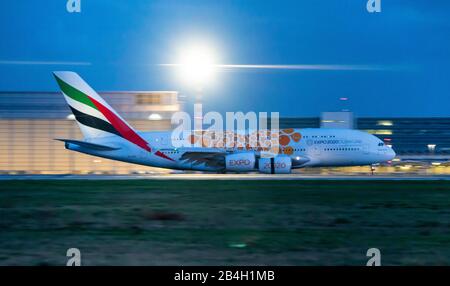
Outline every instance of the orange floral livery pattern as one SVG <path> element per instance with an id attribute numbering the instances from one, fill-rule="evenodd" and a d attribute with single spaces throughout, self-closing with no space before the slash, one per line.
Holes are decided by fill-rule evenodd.
<path id="1" fill-rule="evenodd" d="M 294 142 L 299 143 L 302 137 L 301 134 L 293 129 L 281 129 L 279 133 L 268 130 L 261 130 L 253 132 L 250 134 L 241 134 L 230 131 L 219 132 L 211 131 L 194 131 L 192 135 L 187 136 L 188 145 L 192 144 L 198 146 L 209 148 L 236 148 L 240 150 L 244 150 L 265 151 L 289 155 L 293 155 L 294 149 L 290 144 Z"/>

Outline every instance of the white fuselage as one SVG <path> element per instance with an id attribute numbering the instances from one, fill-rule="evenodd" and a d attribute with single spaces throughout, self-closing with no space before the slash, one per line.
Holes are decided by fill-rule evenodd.
<path id="1" fill-rule="evenodd" d="M 292 168 L 332 166 L 353 166 L 368 165 L 385 162 L 391 160 L 395 157 L 395 152 L 376 137 L 365 132 L 347 129 L 317 129 L 293 129 L 301 134 L 301 139 L 297 142 L 290 142 L 288 146 L 292 152 L 288 155 L 292 160 Z M 154 152 L 149 152 L 120 137 L 116 136 L 97 138 L 92 143 L 116 146 L 121 149 L 108 151 L 100 150 L 94 150 L 71 144 L 66 145 L 68 149 L 96 156 L 132 163 L 156 167 L 185 170 L 212 171 L 223 171 L 219 167 L 197 164 L 181 159 L 184 153 L 188 152 L 205 151 L 229 153 L 252 152 L 259 156 L 259 151 L 251 149 L 244 150 L 236 148 L 217 148 L 185 147 L 175 148 L 171 138 L 172 132 L 137 132 L 141 137 L 146 140 L 152 148 L 164 154 L 166 158 L 159 156 L 155 156 Z"/>

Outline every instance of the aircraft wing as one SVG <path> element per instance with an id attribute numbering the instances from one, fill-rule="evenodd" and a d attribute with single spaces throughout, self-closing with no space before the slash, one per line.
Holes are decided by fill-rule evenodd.
<path id="1" fill-rule="evenodd" d="M 109 151 L 121 149 L 118 147 L 116 147 L 98 144 L 89 142 L 76 140 L 68 139 L 54 139 L 56 140 L 64 142 L 67 144 L 74 144 L 82 147 L 91 149 L 95 150 L 104 151 Z"/>
<path id="2" fill-rule="evenodd" d="M 217 167 L 215 168 L 225 167 L 225 156 L 234 152 L 218 151 L 217 149 L 201 148 L 196 148 L 184 152 L 180 159 L 188 163 L 192 163 L 194 166 L 197 165 L 204 164 L 209 167 Z M 302 168 L 306 163 L 310 161 L 309 157 L 299 156 L 294 157 L 296 158 L 292 158 L 292 169 Z M 256 154 L 256 159 L 260 158 L 260 154 Z"/>
<path id="3" fill-rule="evenodd" d="M 204 164 L 209 167 L 220 168 L 225 168 L 225 156 L 233 152 L 219 151 L 216 149 L 209 149 L 211 150 L 199 148 L 187 151 L 181 155 L 180 159 L 183 160 L 187 163 L 192 163 L 193 166 L 198 165 Z M 292 169 L 296 169 L 304 167 L 305 164 L 311 160 L 307 157 L 301 156 L 296 156 L 295 158 L 291 158 L 292 160 Z M 257 160 L 261 154 L 255 154 Z"/>
<path id="4" fill-rule="evenodd" d="M 224 151 L 214 151 L 204 150 L 198 149 L 200 150 L 196 150 L 188 151 L 184 152 L 180 158 L 180 159 L 188 163 L 192 163 L 193 166 L 198 165 L 204 164 L 209 167 L 221 168 L 225 168 L 225 157 L 227 153 Z"/>

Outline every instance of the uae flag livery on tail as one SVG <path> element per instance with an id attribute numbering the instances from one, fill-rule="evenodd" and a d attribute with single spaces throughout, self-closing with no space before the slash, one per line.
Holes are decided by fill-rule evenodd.
<path id="1" fill-rule="evenodd" d="M 132 127 L 124 121 L 85 81 L 77 74 L 73 72 L 54 72 L 55 78 L 64 96 L 66 101 L 73 113 L 85 138 L 90 139 L 116 135 L 125 139 L 145 150 L 151 153 L 151 149 L 146 141 L 135 132 Z"/>

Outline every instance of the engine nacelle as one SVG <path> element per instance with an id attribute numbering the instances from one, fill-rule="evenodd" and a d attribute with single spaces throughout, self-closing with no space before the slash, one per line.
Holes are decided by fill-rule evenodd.
<path id="1" fill-rule="evenodd" d="M 226 171 L 242 172 L 246 172 L 251 171 L 255 169 L 256 158 L 254 153 L 237 153 L 229 155 L 225 156 Z"/>
<path id="2" fill-rule="evenodd" d="M 287 174 L 291 173 L 292 161 L 290 157 L 286 156 L 277 156 L 273 158 L 260 158 L 258 164 L 259 162 L 259 172 L 269 174 Z"/>

